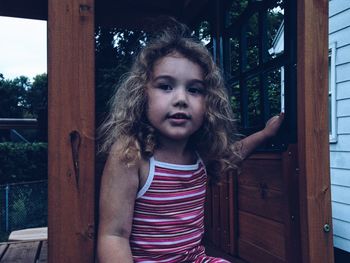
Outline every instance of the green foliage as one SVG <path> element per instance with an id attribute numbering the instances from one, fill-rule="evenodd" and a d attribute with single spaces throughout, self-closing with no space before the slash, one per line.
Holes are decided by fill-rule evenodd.
<path id="1" fill-rule="evenodd" d="M 48 87 L 47 74 L 45 73 L 34 77 L 33 83 L 31 83 L 28 77 L 22 76 L 16 78 L 12 80 L 3 78 L 5 77 L 0 73 L 0 118 L 37 118 L 41 110 L 42 111 L 47 111 L 47 93 Z"/>
<path id="2" fill-rule="evenodd" d="M 48 80 L 47 75 L 45 72 L 44 74 L 38 75 L 34 77 L 33 82 L 30 88 L 26 91 L 26 95 L 27 109 L 30 114 L 35 117 L 39 117 L 38 116 L 42 110 L 46 110 L 47 112 L 48 102 Z"/>
<path id="3" fill-rule="evenodd" d="M 28 181 L 42 180 L 47 179 L 47 143 L 7 143 L 0 143 L 0 184 L 12 183 Z"/>
<path id="4" fill-rule="evenodd" d="M 18 184 L 10 186 L 10 191 L 9 199 L 10 203 L 9 212 L 9 225 L 11 230 L 43 226 L 47 226 L 47 183 L 43 181 L 39 182 L 24 184 Z"/>
<path id="5" fill-rule="evenodd" d="M 254 5 L 254 1 L 242 0 L 236 0 L 231 3 L 227 19 L 228 26 L 239 24 L 244 26 L 228 39 L 229 52 L 228 53 L 229 60 L 227 64 L 226 73 L 229 80 L 233 76 L 237 77 L 242 72 L 246 72 L 259 66 L 259 56 L 262 54 L 263 64 L 274 58 L 268 53 L 268 49 L 271 48 L 284 18 L 284 0 L 269 1 L 264 2 L 269 6 L 264 6 L 266 13 L 261 18 L 266 20 L 266 26 L 264 31 L 259 32 L 259 15 L 263 14 L 256 12 L 248 16 L 241 16 L 250 5 Z M 265 121 L 262 115 L 264 106 L 265 114 L 269 117 L 279 113 L 281 109 L 281 70 L 276 68 L 266 73 L 266 82 L 252 75 L 245 79 L 244 87 L 241 87 L 236 83 L 230 87 L 231 99 L 231 104 L 239 122 L 241 119 L 241 106 L 240 97 L 241 89 L 244 88 L 248 96 L 247 107 L 248 127 L 254 127 L 263 126 Z M 239 41 L 242 32 L 245 37 L 246 50 L 241 51 Z M 267 96 L 267 103 L 263 106 L 262 99 L 262 84 L 266 90 L 264 95 Z M 266 45 L 259 51 L 259 42 L 263 36 L 266 40 Z M 244 31 L 240 32 L 243 28 Z"/>
<path id="6" fill-rule="evenodd" d="M 18 197 L 13 203 L 11 209 L 12 210 L 11 217 L 11 222 L 15 229 L 21 224 L 22 220 L 22 219 L 27 217 L 28 212 L 26 208 L 26 204 L 28 201 L 28 194 L 31 194 L 29 193 L 20 193 Z"/>
<path id="7" fill-rule="evenodd" d="M 231 25 L 235 20 L 239 18 L 239 17 L 246 8 L 248 5 L 248 0 L 238 0 L 240 1 L 235 0 L 237 1 L 232 1 L 229 11 L 227 22 L 228 22 L 228 25 Z"/>
<path id="8" fill-rule="evenodd" d="M 0 203 L 3 204 L 0 211 L 0 242 L 8 241 L 8 235 L 11 231 L 28 228 L 47 226 L 48 205 L 47 202 L 47 181 L 34 181 L 36 182 L 20 183 L 4 185 L 0 185 Z M 5 197 L 6 195 L 7 202 L 5 203 Z M 5 208 L 5 204 L 7 204 L 7 208 Z"/>
<path id="9" fill-rule="evenodd" d="M 108 106 L 108 102 L 114 92 L 114 90 L 122 75 L 126 73 L 130 68 L 135 56 L 147 40 L 146 34 L 142 31 L 133 31 L 125 29 L 98 27 L 95 34 L 96 46 L 96 52 L 95 56 L 96 60 L 96 122 L 97 127 L 105 117 L 107 112 L 109 111 Z"/>
<path id="10" fill-rule="evenodd" d="M 24 116 L 26 112 L 26 102 L 25 98 L 26 90 L 30 84 L 28 78 L 23 76 L 13 79 L 15 80 L 10 80 L 4 79 L 4 75 L 0 74 L 0 118 L 20 118 Z"/>

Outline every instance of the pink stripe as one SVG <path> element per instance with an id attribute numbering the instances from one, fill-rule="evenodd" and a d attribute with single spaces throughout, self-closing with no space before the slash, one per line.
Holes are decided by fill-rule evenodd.
<path id="1" fill-rule="evenodd" d="M 206 185 L 206 175 L 204 167 L 201 162 L 196 170 L 175 170 L 158 166 L 154 167 L 155 174 L 149 188 L 144 195 L 137 199 L 135 203 L 133 225 L 130 242 L 135 262 L 151 261 L 156 262 L 168 262 L 166 263 L 185 261 L 189 260 L 192 261 L 200 255 L 204 255 L 204 251 L 200 245 L 204 230 L 204 208 Z"/>

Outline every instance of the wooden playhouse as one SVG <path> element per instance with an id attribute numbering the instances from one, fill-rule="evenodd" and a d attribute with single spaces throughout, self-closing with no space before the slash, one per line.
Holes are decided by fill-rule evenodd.
<path id="1" fill-rule="evenodd" d="M 95 174 L 95 37 L 95 26 L 102 25 L 142 29 L 144 19 L 161 15 L 172 15 L 194 28 L 204 21 L 210 24 L 213 56 L 227 74 L 228 89 L 238 91 L 239 112 L 243 131 L 252 132 L 249 111 L 250 89 L 254 86 L 259 96 L 259 117 L 262 122 L 269 117 L 269 73 L 283 69 L 285 126 L 279 139 L 268 146 L 261 149 L 244 162 L 238 176 L 229 178 L 219 186 L 210 187 L 208 193 L 206 226 L 207 230 L 206 242 L 209 252 L 228 258 L 233 262 L 262 263 L 268 262 L 323 263 L 333 262 L 333 250 L 330 193 L 327 110 L 328 90 L 328 0 L 247 0 L 239 11 L 231 9 L 240 1 L 201 0 L 158 0 L 150 1 L 132 0 L 128 1 L 114 0 L 2 0 L 0 8 L 0 15 L 47 20 L 48 24 L 49 128 L 49 175 L 48 262 L 94 262 L 95 256 L 98 192 L 99 179 Z M 277 56 L 268 56 L 269 45 L 267 37 L 270 10 L 283 6 L 284 52 Z M 259 22 L 256 31 L 258 41 L 252 45 L 246 37 L 253 16 Z M 239 14 L 232 17 L 232 11 Z"/>

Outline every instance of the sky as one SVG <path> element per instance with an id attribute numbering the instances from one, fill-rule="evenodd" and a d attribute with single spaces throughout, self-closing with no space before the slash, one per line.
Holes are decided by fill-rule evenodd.
<path id="1" fill-rule="evenodd" d="M 5 79 L 13 79 L 22 75 L 28 77 L 32 80 L 34 76 L 47 72 L 47 36 L 46 21 L 5 17 L 0 16 L 0 73 L 2 73 Z"/>

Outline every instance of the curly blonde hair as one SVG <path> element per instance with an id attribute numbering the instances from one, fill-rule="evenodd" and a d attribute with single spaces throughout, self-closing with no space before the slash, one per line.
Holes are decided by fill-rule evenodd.
<path id="1" fill-rule="evenodd" d="M 118 140 L 118 153 L 122 161 L 129 165 L 142 158 L 148 158 L 152 156 L 158 145 L 155 130 L 148 121 L 146 115 L 147 102 L 146 85 L 150 80 L 155 62 L 161 58 L 176 52 L 200 66 L 204 73 L 206 111 L 202 127 L 192 135 L 189 141 L 191 147 L 197 151 L 206 164 L 208 173 L 213 179 L 217 179 L 223 172 L 236 168 L 237 163 L 241 160 L 239 147 L 236 136 L 235 122 L 220 69 L 216 65 L 208 49 L 199 41 L 190 35 L 186 27 L 181 24 L 175 28 L 168 28 L 158 35 L 145 46 L 138 55 L 130 71 L 121 80 L 114 95 L 111 100 L 111 110 L 105 121 L 100 128 L 101 135 L 104 139 L 100 150 L 107 153 L 113 144 Z"/>

